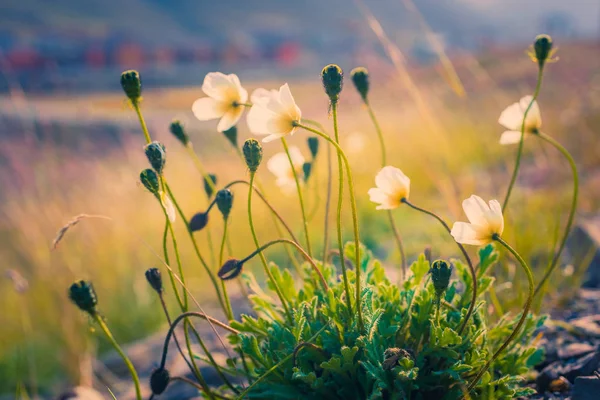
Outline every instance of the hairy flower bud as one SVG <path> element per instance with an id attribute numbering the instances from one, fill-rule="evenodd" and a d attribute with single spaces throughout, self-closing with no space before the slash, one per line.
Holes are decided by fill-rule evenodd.
<path id="1" fill-rule="evenodd" d="M 369 77 L 368 70 L 363 67 L 357 67 L 351 71 L 351 78 L 356 89 L 359 93 L 364 101 L 366 102 L 369 89 Z"/>
<path id="2" fill-rule="evenodd" d="M 214 192 L 213 188 L 216 187 L 217 181 L 217 176 L 214 174 L 208 174 L 208 175 L 204 177 L 204 189 L 206 194 L 209 199 L 211 198 Z M 212 185 L 210 184 L 212 181 Z"/>
<path id="3" fill-rule="evenodd" d="M 219 270 L 218 273 L 219 278 L 223 280 L 228 280 L 236 278 L 240 274 L 242 270 L 243 264 L 240 260 L 234 259 L 228 259 Z"/>
<path id="4" fill-rule="evenodd" d="M 228 189 L 222 189 L 217 192 L 216 197 L 216 203 L 223 216 L 224 220 L 228 218 L 233 204 L 233 193 Z"/>
<path id="5" fill-rule="evenodd" d="M 166 149 L 164 145 L 158 141 L 154 141 L 144 147 L 144 151 L 149 162 L 153 169 L 160 175 L 162 174 L 166 161 Z"/>
<path id="6" fill-rule="evenodd" d="M 540 67 L 542 67 L 551 54 L 553 42 L 550 36 L 545 34 L 541 34 L 536 37 L 534 44 L 534 48 L 535 56 Z"/>
<path id="7" fill-rule="evenodd" d="M 166 389 L 169 383 L 170 379 L 170 375 L 167 369 L 162 368 L 158 368 L 153 371 L 150 378 L 150 387 L 153 394 L 158 395 L 162 394 Z"/>
<path id="8" fill-rule="evenodd" d="M 222 132 L 223 134 L 232 145 L 233 147 L 237 148 L 238 144 L 237 139 L 237 128 L 238 127 L 234 126 L 227 130 Z"/>
<path id="9" fill-rule="evenodd" d="M 310 162 L 305 162 L 302 167 L 303 171 L 304 179 L 305 182 L 307 182 L 311 174 L 312 168 L 312 163 Z"/>
<path id="10" fill-rule="evenodd" d="M 437 260 L 433 262 L 430 272 L 432 280 L 437 296 L 441 297 L 448 287 L 452 271 L 452 267 L 444 260 Z"/>
<path id="11" fill-rule="evenodd" d="M 69 289 L 68 294 L 70 300 L 74 303 L 83 311 L 87 312 L 91 315 L 96 314 L 97 298 L 95 291 L 91 282 L 81 280 L 72 284 Z"/>
<path id="12" fill-rule="evenodd" d="M 252 138 L 245 141 L 243 147 L 243 153 L 246 164 L 249 170 L 253 173 L 257 170 L 262 160 L 263 154 L 263 149 L 259 142 L 255 139 Z"/>
<path id="13" fill-rule="evenodd" d="M 327 95 L 332 103 L 337 103 L 340 94 L 342 90 L 343 82 L 343 72 L 341 68 L 335 64 L 329 64 L 323 68 L 321 74 L 323 86 Z"/>
<path id="14" fill-rule="evenodd" d="M 180 121 L 176 120 L 174 120 L 170 125 L 170 132 L 185 146 L 187 146 L 190 140 L 189 137 L 185 131 L 183 125 Z"/>
<path id="15" fill-rule="evenodd" d="M 189 222 L 189 227 L 188 227 L 191 232 L 199 231 L 203 229 L 208 223 L 208 213 L 206 212 L 201 212 L 194 215 Z"/>
<path id="16" fill-rule="evenodd" d="M 140 174 L 140 180 L 146 189 L 157 197 L 160 190 L 160 183 L 159 178 L 156 172 L 152 169 L 144 169 Z"/>
<path id="17" fill-rule="evenodd" d="M 141 95 L 141 80 L 139 74 L 136 70 L 127 70 L 122 73 L 120 79 L 121 85 L 126 95 L 133 103 L 137 103 Z"/>
<path id="18" fill-rule="evenodd" d="M 157 268 L 151 268 L 147 270 L 146 269 L 145 276 L 146 278 L 151 287 L 158 293 L 162 293 L 164 289 L 163 288 L 162 278 L 160 270 Z"/>
<path id="19" fill-rule="evenodd" d="M 319 139 L 316 137 L 309 137 L 307 140 L 308 145 L 311 155 L 313 159 L 317 156 L 319 148 Z"/>

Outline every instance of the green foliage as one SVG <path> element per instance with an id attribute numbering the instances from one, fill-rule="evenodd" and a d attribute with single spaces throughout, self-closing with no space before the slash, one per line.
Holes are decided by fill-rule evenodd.
<path id="1" fill-rule="evenodd" d="M 435 320 L 436 294 L 429 272 L 431 266 L 423 254 L 410 267 L 412 274 L 400 287 L 388 279 L 380 262 L 365 248 L 361 249 L 361 266 L 365 279 L 361 295 L 365 328 L 360 332 L 354 315 L 349 315 L 345 290 L 334 265 L 318 264 L 329 285 L 329 292 L 324 291 L 315 272 L 307 264 L 301 288 L 295 287 L 291 275 L 271 263 L 271 271 L 293 312 L 293 321 L 289 321 L 273 296 L 257 289 L 250 299 L 256 316 L 245 315 L 230 325 L 242 333 L 228 337 L 231 343 L 243 351 L 248 367 L 250 385 L 243 394 L 249 398 L 403 399 L 462 399 L 466 386 L 513 329 L 519 315 L 506 316 L 493 325 L 489 323 L 482 298 L 494 281 L 484 273 L 496 262 L 498 256 L 493 245 L 481 249 L 478 274 L 479 300 L 473 316 L 461 335 L 456 331 L 467 311 L 471 297 L 472 280 L 467 269 L 459 260 L 452 260 L 456 276 L 443 296 L 439 322 Z M 533 332 L 544 323 L 545 317 L 529 317 L 519 336 L 497 360 L 470 394 L 476 400 L 484 392 L 496 399 L 510 399 L 532 393 L 531 389 L 521 387 L 521 375 L 543 359 L 543 351 L 529 344 Z M 244 274 L 251 288 L 258 289 L 255 279 L 251 274 Z M 345 252 L 349 259 L 353 259 L 354 244 L 346 244 Z M 355 280 L 354 270 L 347 274 L 351 282 Z"/>

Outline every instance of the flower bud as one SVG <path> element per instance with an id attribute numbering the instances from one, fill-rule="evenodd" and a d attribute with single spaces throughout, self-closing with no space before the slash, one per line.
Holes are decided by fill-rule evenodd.
<path id="1" fill-rule="evenodd" d="M 204 187 L 207 198 L 211 198 L 214 192 L 213 188 L 216 187 L 217 182 L 217 178 L 215 174 L 207 174 L 209 175 L 204 177 Z M 210 183 L 210 182 L 212 182 L 212 187 Z"/>
<path id="2" fill-rule="evenodd" d="M 144 169 L 140 174 L 140 180 L 146 189 L 156 196 L 158 196 L 160 189 L 160 185 L 159 178 L 156 172 L 152 169 Z"/>
<path id="3" fill-rule="evenodd" d="M 369 89 L 369 79 L 368 70 L 363 67 L 357 67 L 351 71 L 351 78 L 356 89 L 359 93 L 364 101 L 366 102 Z"/>
<path id="4" fill-rule="evenodd" d="M 262 160 L 263 155 L 263 151 L 262 147 L 259 142 L 255 139 L 252 138 L 245 141 L 243 147 L 243 153 L 246 164 L 249 170 L 253 173 L 257 170 Z"/>
<path id="5" fill-rule="evenodd" d="M 444 260 L 437 260 L 433 262 L 430 270 L 433 284 L 436 292 L 437 296 L 441 296 L 447 289 L 449 284 L 452 271 L 452 267 Z"/>
<path id="6" fill-rule="evenodd" d="M 534 48 L 535 56 L 540 67 L 542 67 L 551 54 L 552 47 L 553 43 L 551 37 L 545 34 L 542 34 L 537 36 L 534 44 Z"/>
<path id="7" fill-rule="evenodd" d="M 87 312 L 91 315 L 96 314 L 97 298 L 95 291 L 91 282 L 81 280 L 81 281 L 73 283 L 70 287 L 68 293 L 70 300 L 74 303 L 83 311 Z"/>
<path id="8" fill-rule="evenodd" d="M 234 126 L 229 129 L 223 132 L 224 135 L 232 145 L 233 147 L 237 148 L 238 145 L 237 140 L 237 128 L 238 127 Z"/>
<path id="9" fill-rule="evenodd" d="M 154 141 L 144 147 L 144 151 L 149 162 L 153 169 L 160 175 L 161 175 L 165 165 L 166 161 L 166 149 L 164 145 L 158 141 Z"/>
<path id="10" fill-rule="evenodd" d="M 208 213 L 206 212 L 201 212 L 194 215 L 189 222 L 189 227 L 188 227 L 191 232 L 199 231 L 203 229 L 208 223 Z"/>
<path id="11" fill-rule="evenodd" d="M 243 264 L 240 260 L 234 259 L 228 259 L 219 270 L 218 273 L 219 278 L 223 280 L 228 280 L 236 278 L 240 274 L 242 270 Z"/>
<path id="12" fill-rule="evenodd" d="M 343 84 L 343 71 L 338 65 L 334 64 L 329 64 L 323 68 L 321 74 L 323 87 L 331 102 L 336 104 L 339 99 L 339 94 L 341 93 Z"/>
<path id="13" fill-rule="evenodd" d="M 181 122 L 177 120 L 174 120 L 170 125 L 170 132 L 185 146 L 187 146 L 190 140 L 189 137 L 185 131 L 183 126 Z"/>
<path id="14" fill-rule="evenodd" d="M 147 270 L 146 269 L 145 276 L 146 278 L 151 287 L 158 293 L 161 294 L 163 291 L 163 286 L 161 273 L 159 269 L 157 268 L 151 268 Z"/>
<path id="15" fill-rule="evenodd" d="M 120 80 L 121 85 L 126 95 L 133 103 L 137 103 L 141 95 L 141 80 L 139 74 L 136 70 L 130 70 L 122 72 Z"/>
<path id="16" fill-rule="evenodd" d="M 217 192 L 216 197 L 216 203 L 223 216 L 224 219 L 227 219 L 230 213 L 232 207 L 233 199 L 233 193 L 228 189 L 222 189 Z"/>
<path id="17" fill-rule="evenodd" d="M 313 159 L 317 156 L 319 148 L 319 139 L 316 137 L 309 137 L 307 140 L 308 145 L 311 155 Z"/>
<path id="18" fill-rule="evenodd" d="M 153 371 L 150 378 L 150 387 L 153 394 L 158 395 L 162 394 L 166 389 L 169 383 L 170 379 L 170 375 L 167 369 L 162 368 L 158 368 Z"/>
<path id="19" fill-rule="evenodd" d="M 312 168 L 312 163 L 310 162 L 305 162 L 302 167 L 304 176 L 304 182 L 307 182 L 311 174 Z"/>

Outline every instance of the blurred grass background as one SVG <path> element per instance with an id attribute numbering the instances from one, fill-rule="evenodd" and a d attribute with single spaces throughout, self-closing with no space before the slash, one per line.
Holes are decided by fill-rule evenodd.
<path id="1" fill-rule="evenodd" d="M 160 253 L 164 219 L 156 201 L 138 182 L 139 172 L 148 166 L 142 150 L 144 142 L 135 116 L 120 93 L 60 94 L 26 96 L 15 91 L 0 98 L 3 109 L 12 109 L 15 118 L 7 119 L 6 129 L 21 132 L 0 144 L 0 270 L 17 269 L 29 283 L 28 291 L 17 293 L 8 279 L 0 280 L 1 325 L 0 360 L 0 392 L 13 392 L 18 382 L 28 383 L 32 364 L 40 387 L 49 392 L 65 383 L 89 380 L 93 357 L 108 345 L 91 331 L 89 321 L 67 300 L 66 289 L 74 279 L 92 279 L 98 293 L 101 311 L 121 343 L 142 339 L 166 324 L 158 302 L 142 275 L 147 268 L 161 264 L 145 243 Z M 456 56 L 451 60 L 458 80 L 449 78 L 448 66 L 408 67 L 404 64 L 391 65 L 385 58 L 369 53 L 341 66 L 348 74 L 352 67 L 366 65 L 371 70 L 371 101 L 385 133 L 389 163 L 402 169 L 412 180 L 411 199 L 416 204 L 437 212 L 448 221 L 465 220 L 460 203 L 474 192 L 487 199 L 503 199 L 514 162 L 516 146 L 500 146 L 497 141 L 503 129 L 496 121 L 502 109 L 533 90 L 537 68 L 524 53 L 525 48 L 517 47 Z M 544 122 L 543 130 L 563 143 L 576 158 L 582 182 L 578 219 L 597 213 L 600 200 L 600 43 L 594 40 L 559 43 L 559 63 L 548 65 L 539 101 Z M 145 90 L 142 106 L 153 139 L 164 142 L 168 150 L 166 176 L 187 216 L 206 208 L 202 178 L 180 144 L 167 132 L 171 118 L 184 120 L 197 152 L 210 172 L 218 174 L 219 185 L 248 176 L 244 165 L 213 122 L 199 123 L 190 112 L 191 103 L 202 95 L 200 75 L 194 87 Z M 546 266 L 557 229 L 561 235 L 573 186 L 567 164 L 555 150 L 532 138 L 526 141 L 522 170 L 506 216 L 506 237 L 530 262 L 539 278 Z M 384 213 L 377 212 L 366 195 L 380 166 L 378 143 L 371 122 L 348 78 L 340 104 L 340 133 L 355 174 L 362 240 L 393 269 L 398 268 L 399 260 Z M 403 207 L 393 212 L 411 261 L 427 246 L 432 246 L 434 257 L 451 257 L 458 253 L 450 237 L 432 220 Z M 305 117 L 319 121 L 331 131 L 326 100 L 315 69 L 312 78 L 286 79 Z M 189 288 L 206 305 L 214 301 L 211 289 L 179 219 L 176 227 Z M 230 229 L 234 257 L 242 257 L 254 249 L 247 224 L 245 188 L 237 187 Z M 326 173 L 324 142 L 306 195 L 310 208 L 319 193 L 321 207 L 310 224 L 312 244 L 321 247 Z M 524 278 L 511 259 L 507 259 L 493 272 L 501 283 L 510 282 L 498 294 L 506 308 L 522 304 Z M 298 201 L 281 193 L 263 164 L 258 173 L 274 206 L 299 233 L 301 225 Z M 547 307 L 576 289 L 585 266 L 584 255 L 576 255 L 573 276 L 556 270 Z M 113 220 L 85 219 L 68 232 L 56 251 L 49 249 L 58 229 L 79 213 L 106 215 Z M 254 212 L 260 240 L 264 242 L 277 237 L 266 208 L 257 203 Z M 225 72 L 238 74 L 248 92 L 257 87 L 275 88 L 285 82 L 277 77 L 257 80 L 231 65 Z M 308 158 L 307 133 L 299 131 L 290 140 Z M 209 225 L 216 243 L 223 229 L 216 212 Z M 284 252 L 275 248 L 267 252 L 271 259 L 288 267 Z M 283 149 L 277 141 L 265 146 L 265 159 Z M 210 259 L 205 232 L 196 233 L 204 255 Z M 239 124 L 240 144 L 249 136 L 244 120 Z M 349 214 L 345 218 L 346 238 L 352 238 Z M 334 239 L 333 208 L 329 236 Z M 32 113 L 35 118 L 16 118 Z M 407 76 L 415 85 L 407 86 Z"/>

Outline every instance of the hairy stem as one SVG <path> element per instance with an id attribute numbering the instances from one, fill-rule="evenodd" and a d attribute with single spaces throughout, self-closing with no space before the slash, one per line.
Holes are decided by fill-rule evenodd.
<path id="1" fill-rule="evenodd" d="M 519 144 L 514 168 L 503 204 L 502 208 L 502 212 L 504 212 L 506 208 L 519 171 L 520 163 L 522 156 L 524 144 L 525 124 L 527 116 L 533 104 L 536 100 L 539 94 L 542 82 L 543 72 L 543 67 L 539 67 L 536 86 L 534 93 L 530 102 L 524 113 L 523 119 L 521 127 L 521 136 Z"/>
<path id="2" fill-rule="evenodd" d="M 222 291 L 227 310 L 226 313 L 227 317 L 230 321 L 234 319 L 231 303 L 229 298 L 224 280 L 221 280 Z M 223 233 L 220 247 L 219 258 L 219 265 L 223 265 L 224 252 L 227 234 L 228 218 L 224 218 L 223 225 L 224 225 L 223 229 Z"/>
<path id="3" fill-rule="evenodd" d="M 471 274 L 473 287 L 472 290 L 472 296 L 470 304 L 466 315 L 464 320 L 460 326 L 458 330 L 460 336 L 467 325 L 468 321 L 472 314 L 475 306 L 477 295 L 477 277 L 475 269 L 471 260 L 466 250 L 462 244 L 456 242 L 459 248 L 466 260 Z M 404 197 L 402 200 L 403 203 L 416 210 L 426 214 L 434 218 L 439 222 L 440 222 L 447 232 L 450 234 L 451 230 L 447 223 L 440 217 L 436 214 L 432 212 L 425 209 L 419 207 L 411 203 Z"/>
<path id="4" fill-rule="evenodd" d="M 537 285 L 534 294 L 535 297 L 541 290 L 543 298 L 543 286 L 557 265 L 569 235 L 573 222 L 577 205 L 579 186 L 579 179 L 576 165 L 574 160 L 568 151 L 558 142 L 549 136 L 540 132 L 537 136 L 544 140 L 556 148 L 568 161 L 572 171 L 573 179 L 573 194 L 568 218 L 563 237 L 557 251 L 545 272 L 541 280 Z"/>
<path id="5" fill-rule="evenodd" d="M 138 101 L 132 101 L 132 104 L 137 115 L 147 144 L 153 143 L 148 129 L 142 114 L 140 106 Z"/>

